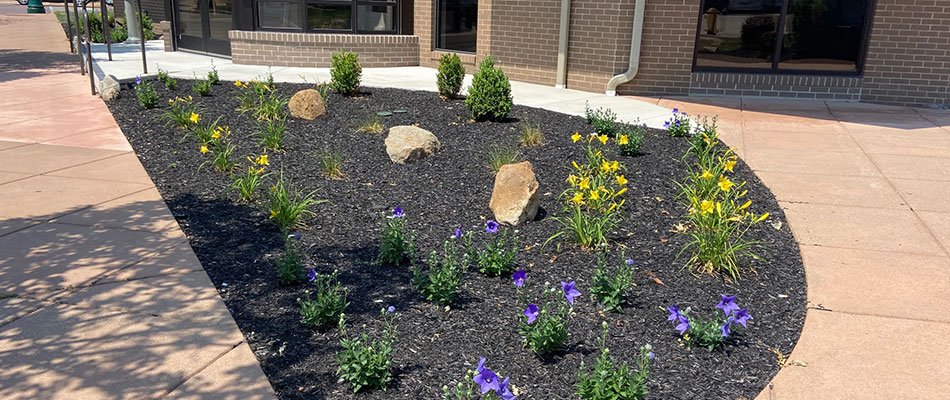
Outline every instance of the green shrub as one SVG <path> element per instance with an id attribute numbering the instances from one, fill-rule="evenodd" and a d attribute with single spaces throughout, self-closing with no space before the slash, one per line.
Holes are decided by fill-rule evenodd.
<path id="1" fill-rule="evenodd" d="M 626 363 L 618 362 L 611 356 L 606 344 L 608 333 L 608 325 L 606 321 L 602 323 L 603 334 L 600 340 L 601 348 L 601 354 L 591 369 L 586 367 L 582 361 L 578 374 L 577 395 L 581 400 L 641 400 L 646 399 L 647 393 L 646 381 L 648 377 L 650 363 L 653 358 L 652 348 L 648 345 L 641 347 L 636 371 Z"/>
<path id="2" fill-rule="evenodd" d="M 634 285 L 633 281 L 634 261 L 631 259 L 626 259 L 622 265 L 618 265 L 612 268 L 607 267 L 606 255 L 602 254 L 598 254 L 597 266 L 594 272 L 591 288 L 591 293 L 594 299 L 604 306 L 604 310 L 618 312 L 622 311 L 621 306 L 624 300 L 624 295 L 628 288 Z"/>
<path id="3" fill-rule="evenodd" d="M 511 86 L 508 78 L 501 69 L 494 66 L 494 58 L 489 56 L 482 61 L 478 70 L 474 75 L 472 84 L 468 91 L 468 95 L 465 102 L 474 120 L 479 121 L 489 120 L 494 121 L 500 121 L 506 118 L 512 106 Z"/>
<path id="4" fill-rule="evenodd" d="M 421 267 L 413 268 L 412 274 L 414 285 L 427 300 L 440 305 L 447 305 L 451 304 L 458 292 L 467 264 L 467 258 L 464 252 L 460 254 L 457 243 L 458 239 L 454 237 L 444 241 L 442 257 L 434 250 L 430 255 L 428 261 L 428 269 L 424 271 Z"/>
<path id="5" fill-rule="evenodd" d="M 384 389 L 392 379 L 390 368 L 392 360 L 393 347 L 396 340 L 395 309 L 391 306 L 381 312 L 384 322 L 384 328 L 381 338 L 371 339 L 364 330 L 357 338 L 351 338 L 346 330 L 345 315 L 341 314 L 338 325 L 342 350 L 337 354 L 337 374 L 341 381 L 349 383 L 355 393 L 367 388 L 374 389 Z"/>
<path id="6" fill-rule="evenodd" d="M 173 90 L 177 88 L 177 81 L 169 76 L 168 72 L 161 69 L 158 69 L 157 80 L 163 84 L 168 90 Z"/>
<path id="7" fill-rule="evenodd" d="M 210 70 L 207 75 L 207 79 L 211 85 L 220 85 L 220 78 L 215 66 L 214 66 L 212 62 L 211 72 Z"/>
<path id="8" fill-rule="evenodd" d="M 145 109 L 151 109 L 157 106 L 159 97 L 150 81 L 145 81 L 140 77 L 136 77 L 135 82 L 135 88 L 134 88 L 137 100 L 140 106 Z"/>
<path id="9" fill-rule="evenodd" d="M 391 215 L 385 216 L 386 224 L 381 234 L 380 243 L 380 252 L 378 261 L 381 265 L 398 266 L 412 259 L 415 254 L 415 247 L 413 243 L 413 233 L 408 230 L 405 213 L 401 207 L 397 206 Z"/>
<path id="10" fill-rule="evenodd" d="M 339 320 L 343 312 L 348 305 L 347 298 L 347 290 L 338 282 L 336 270 L 331 274 L 320 274 L 312 269 L 308 272 L 307 279 L 313 286 L 313 290 L 308 290 L 306 294 L 307 298 L 298 300 L 300 307 L 301 321 L 307 326 L 314 328 L 324 328 Z"/>
<path id="11" fill-rule="evenodd" d="M 645 139 L 645 133 L 646 129 L 645 125 L 639 124 L 632 127 L 632 128 L 624 125 L 619 128 L 617 134 L 617 144 L 621 155 L 628 156 L 633 156 L 639 154 L 643 143 Z"/>
<path id="12" fill-rule="evenodd" d="M 330 85 L 332 89 L 338 93 L 345 95 L 351 95 L 357 93 L 359 89 L 361 79 L 362 69 L 359 62 L 359 56 L 357 53 L 341 51 L 332 55 L 331 68 L 331 78 Z"/>
<path id="13" fill-rule="evenodd" d="M 461 63 L 460 59 L 456 53 L 446 53 L 441 56 L 438 68 L 437 83 L 439 93 L 446 98 L 452 99 L 457 97 L 461 90 L 465 74 L 465 70 Z"/>
<path id="14" fill-rule="evenodd" d="M 489 276 L 499 276 L 511 273 L 516 265 L 516 259 L 520 243 L 519 239 L 509 232 L 509 229 L 501 229 L 500 225 L 495 220 L 487 220 L 485 232 L 488 236 L 483 249 L 477 251 L 472 243 L 472 231 L 462 237 L 469 259 L 475 263 L 479 272 Z"/>
<path id="15" fill-rule="evenodd" d="M 116 19 L 114 13 L 110 12 L 108 14 L 111 41 L 115 43 L 125 42 L 128 38 L 128 34 L 124 18 L 120 18 Z M 105 43 L 102 28 L 102 19 L 100 13 L 89 13 L 89 27 L 93 43 Z M 156 38 L 152 21 L 146 12 L 143 19 L 143 31 L 146 40 L 152 40 Z M 78 24 L 79 32 L 85 35 L 85 26 L 82 24 Z"/>
<path id="16" fill-rule="evenodd" d="M 524 347 L 529 349 L 542 358 L 562 349 L 568 337 L 567 324 L 572 312 L 574 297 L 568 297 L 568 291 L 573 291 L 571 296 L 577 296 L 581 294 L 575 290 L 574 282 L 561 282 L 562 290 L 557 290 L 546 283 L 543 295 L 546 299 L 543 305 L 529 304 L 523 311 L 519 331 L 524 339 Z M 561 301 L 562 296 L 566 299 L 568 304 Z"/>
<path id="17" fill-rule="evenodd" d="M 205 79 L 201 79 L 195 81 L 192 86 L 192 91 L 202 97 L 211 96 L 212 86 L 211 82 Z"/>
<path id="18" fill-rule="evenodd" d="M 618 132 L 619 126 L 616 113 L 608 108 L 591 109 L 588 105 L 585 105 L 585 111 L 587 122 L 593 127 L 595 132 L 599 135 L 613 136 Z"/>

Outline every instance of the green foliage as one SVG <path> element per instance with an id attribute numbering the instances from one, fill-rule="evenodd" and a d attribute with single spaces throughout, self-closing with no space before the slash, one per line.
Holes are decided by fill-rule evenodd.
<path id="1" fill-rule="evenodd" d="M 472 84 L 468 91 L 468 95 L 464 103 L 469 110 L 473 119 L 477 121 L 500 121 L 505 119 L 510 111 L 513 102 L 510 83 L 507 77 L 501 69 L 494 66 L 494 58 L 489 56 L 482 61 L 478 70 L 474 75 Z"/>
<path id="2" fill-rule="evenodd" d="M 212 85 L 220 85 L 220 78 L 218 72 L 212 61 L 212 64 L 211 71 L 208 72 L 207 77 L 207 81 Z"/>
<path id="3" fill-rule="evenodd" d="M 357 128 L 357 133 L 381 134 L 385 129 L 385 127 L 378 115 L 374 114 L 368 117 L 364 120 L 360 122 Z"/>
<path id="4" fill-rule="evenodd" d="M 285 248 L 283 254 L 278 257 L 276 261 L 276 269 L 279 281 L 283 284 L 291 285 L 302 282 L 305 278 L 303 266 L 304 262 L 302 253 L 300 247 L 300 238 L 299 234 L 286 235 L 285 244 Z"/>
<path id="5" fill-rule="evenodd" d="M 594 272 L 591 288 L 591 293 L 594 299 L 604 306 L 606 311 L 622 312 L 621 306 L 624 300 L 624 295 L 628 288 L 634 285 L 633 280 L 633 260 L 625 260 L 623 264 L 617 265 L 612 268 L 608 268 L 605 254 L 599 252 L 597 266 Z"/>
<path id="6" fill-rule="evenodd" d="M 211 160 L 203 162 L 199 167 L 199 171 L 210 164 L 216 171 L 224 173 L 230 173 L 235 169 L 236 164 L 233 160 L 233 154 L 236 148 L 230 141 L 230 127 L 217 125 L 220 118 L 209 125 L 194 127 L 192 131 L 199 139 L 201 154 L 211 154 Z"/>
<path id="7" fill-rule="evenodd" d="M 334 270 L 333 274 L 319 274 L 312 270 L 308 277 L 314 289 L 306 291 L 306 299 L 298 299 L 302 323 L 313 328 L 324 328 L 339 320 L 348 304 L 347 299 L 348 290 L 338 282 L 338 272 Z"/>
<path id="8" fill-rule="evenodd" d="M 188 98 L 176 97 L 168 101 L 168 107 L 163 112 L 163 119 L 170 124 L 180 128 L 187 128 L 195 125 L 198 118 L 197 107 L 190 95 Z"/>
<path id="9" fill-rule="evenodd" d="M 212 141 L 209 146 L 212 154 L 212 159 L 210 162 L 216 171 L 223 173 L 230 173 L 235 169 L 236 165 L 233 159 L 233 154 L 236 148 L 228 139 Z"/>
<path id="10" fill-rule="evenodd" d="M 514 269 L 516 265 L 516 258 L 520 244 L 520 241 L 506 229 L 500 229 L 495 221 L 489 221 L 489 226 L 496 226 L 497 232 L 486 232 L 489 237 L 481 250 L 476 250 L 473 244 L 471 231 L 463 236 L 465 247 L 470 259 L 474 261 L 476 267 L 479 272 L 488 276 L 499 276 L 511 273 Z"/>
<path id="11" fill-rule="evenodd" d="M 519 330 L 524 339 L 524 346 L 542 358 L 562 349 L 567 339 L 567 324 L 572 308 L 566 304 L 562 297 L 561 291 L 546 284 L 543 294 L 546 299 L 545 305 L 539 307 L 539 312 L 536 319 L 532 323 L 528 323 L 528 316 L 521 315 L 521 324 Z"/>
<path id="12" fill-rule="evenodd" d="M 167 89 L 172 90 L 176 89 L 178 82 L 174 79 L 169 76 L 168 72 L 160 69 L 159 68 L 157 76 L 157 80 L 163 84 Z"/>
<path id="13" fill-rule="evenodd" d="M 140 106 L 145 109 L 151 109 L 157 106 L 159 98 L 159 96 L 152 85 L 150 81 L 142 80 L 136 84 L 134 89 L 137 100 Z M 138 81 L 141 78 L 137 78 Z"/>
<path id="14" fill-rule="evenodd" d="M 287 232 L 293 229 L 301 228 L 305 227 L 304 218 L 314 215 L 314 212 L 310 210 L 310 207 L 325 202 L 325 200 L 318 200 L 314 197 L 315 191 L 303 193 L 288 187 L 284 180 L 282 174 L 270 189 L 267 207 L 270 218 L 282 232 Z"/>
<path id="15" fill-rule="evenodd" d="M 342 381 L 349 383 L 355 393 L 359 392 L 364 389 L 385 389 L 392 378 L 390 368 L 392 360 L 393 346 L 396 340 L 395 314 L 383 310 L 381 314 L 384 321 L 384 327 L 381 337 L 377 339 L 371 339 L 367 333 L 363 332 L 357 337 L 350 337 L 346 329 L 345 315 L 341 314 L 338 325 L 342 350 L 337 354 L 337 374 Z"/>
<path id="16" fill-rule="evenodd" d="M 343 163 L 343 156 L 339 152 L 328 150 L 324 150 L 318 157 L 318 166 L 321 173 L 326 179 L 335 180 L 340 180 L 345 179 L 346 175 L 343 171 L 342 167 Z"/>
<path id="17" fill-rule="evenodd" d="M 537 147 L 543 144 L 543 134 L 540 128 L 537 124 L 532 124 L 525 122 L 521 125 L 520 131 L 519 144 L 525 148 Z"/>
<path id="18" fill-rule="evenodd" d="M 475 370 L 468 370 L 462 380 L 452 385 L 445 385 L 442 387 L 443 393 L 443 400 L 475 400 L 479 398 L 477 394 L 479 390 L 473 380 L 475 375 Z M 493 392 L 488 392 L 484 398 L 491 398 Z"/>
<path id="19" fill-rule="evenodd" d="M 407 224 L 407 217 L 402 214 L 402 209 L 397 207 L 398 212 L 394 211 L 393 215 L 385 216 L 384 218 L 386 223 L 382 231 L 380 241 L 380 253 L 377 261 L 382 265 L 394 266 L 398 266 L 413 259 L 415 255 L 414 234 L 409 231 Z"/>
<path id="20" fill-rule="evenodd" d="M 670 136 L 675 137 L 686 137 L 690 136 L 691 126 L 691 121 L 686 113 L 679 112 L 679 109 L 674 108 L 671 118 L 664 123 L 666 129 Z"/>
<path id="21" fill-rule="evenodd" d="M 109 12 L 108 15 L 111 43 L 118 43 L 127 41 L 128 35 L 124 18 L 116 18 L 113 12 Z M 89 27 L 93 43 L 104 43 L 105 39 L 103 32 L 101 13 L 92 12 L 88 14 L 89 20 Z M 143 17 L 143 26 L 144 35 L 146 40 L 152 40 L 156 38 L 151 18 L 146 13 Z M 78 24 L 79 33 L 85 36 L 85 26 L 82 24 Z"/>
<path id="22" fill-rule="evenodd" d="M 464 251 L 460 254 L 456 237 L 444 241 L 442 256 L 433 250 L 428 259 L 428 271 L 416 266 L 412 271 L 414 285 L 427 300 L 440 305 L 450 305 L 455 298 L 460 287 L 463 275 L 468 264 L 467 256 Z"/>
<path id="23" fill-rule="evenodd" d="M 454 53 L 446 53 L 441 56 L 438 68 L 437 83 L 439 94 L 446 98 L 451 99 L 458 97 L 461 90 L 465 74 L 465 70 L 458 55 Z"/>
<path id="24" fill-rule="evenodd" d="M 331 67 L 331 78 L 330 85 L 333 90 L 342 95 L 351 95 L 357 93 L 359 89 L 361 79 L 362 71 L 359 61 L 359 56 L 357 53 L 343 51 L 332 54 Z"/>
<path id="25" fill-rule="evenodd" d="M 520 153 L 517 148 L 509 146 L 500 146 L 489 150 L 488 159 L 488 163 L 490 168 L 493 173 L 497 173 L 503 165 L 517 163 L 520 157 Z"/>
<path id="26" fill-rule="evenodd" d="M 620 128 L 620 124 L 617 119 L 617 114 L 608 108 L 603 108 L 591 109 L 589 105 L 585 105 L 585 111 L 587 122 L 593 127 L 595 132 L 599 135 L 605 135 L 611 137 L 615 136 Z"/>
<path id="27" fill-rule="evenodd" d="M 272 81 L 272 76 L 268 75 L 265 82 L 254 80 L 249 82 L 235 81 L 234 85 L 239 88 L 237 96 L 239 105 L 237 110 L 243 114 L 249 112 L 253 112 L 257 110 L 260 104 L 264 102 L 264 97 L 271 96 L 275 86 L 267 82 Z"/>
<path id="28" fill-rule="evenodd" d="M 631 127 L 624 125 L 619 128 L 617 134 L 617 144 L 620 154 L 626 156 L 633 156 L 639 154 L 645 138 L 646 125 L 638 124 Z"/>
<path id="29" fill-rule="evenodd" d="M 199 79 L 194 82 L 192 86 L 192 91 L 200 96 L 205 97 L 210 96 L 212 91 L 212 85 L 210 81 L 206 79 Z"/>
<path id="30" fill-rule="evenodd" d="M 267 156 L 262 154 L 255 159 L 249 156 L 247 158 L 251 164 L 243 174 L 233 176 L 230 188 L 238 193 L 240 200 L 250 204 L 257 198 L 258 190 L 264 178 L 271 174 L 265 172 L 265 168 L 269 163 Z"/>
<path id="31" fill-rule="evenodd" d="M 323 100 L 325 105 L 329 105 L 329 97 L 331 92 L 331 88 L 329 83 L 325 82 L 317 82 L 314 86 L 314 88 L 320 95 Z"/>
<path id="32" fill-rule="evenodd" d="M 281 95 L 275 90 L 266 90 L 259 98 L 253 112 L 255 117 L 259 121 L 279 121 L 287 118 L 287 113 L 286 108 L 290 98 Z"/>
<path id="33" fill-rule="evenodd" d="M 577 396 L 582 400 L 645 400 L 648 393 L 646 383 L 648 377 L 650 364 L 652 357 L 652 348 L 648 345 L 641 347 L 636 371 L 626 363 L 618 362 L 611 356 L 606 344 L 608 333 L 608 325 L 606 321 L 602 323 L 603 334 L 600 340 L 602 352 L 592 368 L 588 368 L 582 363 L 578 373 Z"/>
<path id="34" fill-rule="evenodd" d="M 283 149 L 283 141 L 286 130 L 286 121 L 283 119 L 277 119 L 275 120 L 267 120 L 261 121 L 258 125 L 257 135 L 261 145 L 265 149 L 277 151 Z"/>

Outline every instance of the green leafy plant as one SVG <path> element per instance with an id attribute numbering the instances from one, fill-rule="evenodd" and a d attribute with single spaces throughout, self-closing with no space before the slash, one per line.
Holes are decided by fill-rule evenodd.
<path id="1" fill-rule="evenodd" d="M 519 144 L 524 147 L 528 148 L 541 146 L 543 143 L 543 134 L 539 125 L 525 122 L 521 126 L 520 131 Z"/>
<path id="2" fill-rule="evenodd" d="M 201 117 L 197 113 L 193 113 L 188 118 L 192 125 L 190 130 L 186 137 L 189 133 L 200 145 L 209 145 L 214 141 L 230 134 L 230 130 L 228 127 L 219 125 L 220 117 L 207 124 L 200 124 Z"/>
<path id="3" fill-rule="evenodd" d="M 333 54 L 331 62 L 331 78 L 330 85 L 333 90 L 342 95 L 351 95 L 358 92 L 361 80 L 362 70 L 359 60 L 359 56 L 357 53 L 342 51 Z"/>
<path id="4" fill-rule="evenodd" d="M 168 101 L 168 107 L 163 112 L 163 119 L 170 124 L 180 128 L 187 128 L 193 126 L 198 123 L 200 117 L 197 111 L 197 107 L 191 96 L 185 98 L 177 97 Z"/>
<path id="5" fill-rule="evenodd" d="M 331 85 L 327 82 L 322 82 L 318 81 L 314 86 L 314 89 L 319 93 L 325 104 L 325 105 L 329 105 L 329 98 L 331 91 Z"/>
<path id="6" fill-rule="evenodd" d="M 168 90 L 173 90 L 177 88 L 177 81 L 169 76 L 168 72 L 161 69 L 158 69 L 157 80 L 163 84 Z"/>
<path id="7" fill-rule="evenodd" d="M 294 189 L 288 187 L 284 180 L 282 173 L 274 185 L 270 188 L 267 209 L 268 209 L 270 218 L 282 232 L 287 232 L 292 229 L 302 228 L 305 227 L 304 219 L 315 214 L 309 208 L 322 203 L 326 200 L 319 200 L 314 197 L 316 191 L 312 191 L 307 193 L 302 193 Z"/>
<path id="8" fill-rule="evenodd" d="M 266 168 L 269 164 L 268 156 L 264 153 L 255 158 L 248 156 L 247 159 L 251 164 L 243 174 L 233 176 L 230 188 L 238 193 L 240 199 L 247 203 L 253 202 L 257 197 L 259 188 L 264 178 L 271 174 L 265 172 Z"/>
<path id="9" fill-rule="evenodd" d="M 386 129 L 381 119 L 378 115 L 373 114 L 368 117 L 364 120 L 359 123 L 356 129 L 357 133 L 380 134 Z"/>
<path id="10" fill-rule="evenodd" d="M 463 275 L 468 264 L 467 256 L 464 251 L 459 252 L 458 238 L 452 237 L 444 242 L 441 258 L 435 250 L 429 255 L 426 271 L 419 267 L 414 267 L 412 271 L 413 283 L 416 288 L 427 300 L 440 305 L 450 305 L 455 298 L 460 287 Z"/>
<path id="11" fill-rule="evenodd" d="M 408 230 L 405 212 L 401 207 L 397 206 L 390 215 L 384 216 L 386 223 L 381 233 L 380 244 L 380 252 L 378 261 L 381 265 L 398 266 L 413 259 L 415 255 L 414 234 Z"/>
<path id="12" fill-rule="evenodd" d="M 634 285 L 633 281 L 634 261 L 631 259 L 626 259 L 622 265 L 608 268 L 605 254 L 601 253 L 598 256 L 597 266 L 594 272 L 591 288 L 591 293 L 594 299 L 603 305 L 604 309 L 608 311 L 620 312 L 622 310 L 621 306 L 624 300 L 624 295 L 628 288 Z"/>
<path id="13" fill-rule="evenodd" d="M 212 85 L 210 81 L 206 79 L 199 79 L 194 81 L 192 88 L 193 92 L 198 95 L 204 97 L 210 96 L 212 92 Z"/>
<path id="14" fill-rule="evenodd" d="M 639 154 L 645 138 L 645 133 L 646 129 L 645 125 L 637 124 L 631 127 L 621 126 L 617 132 L 617 141 L 616 141 L 620 154 L 626 156 L 633 156 Z"/>
<path id="15" fill-rule="evenodd" d="M 209 125 L 196 127 L 192 130 L 198 136 L 200 144 L 200 152 L 203 154 L 211 153 L 211 160 L 203 162 L 199 167 L 199 171 L 208 165 L 212 165 L 217 172 L 230 173 L 235 169 L 236 164 L 233 160 L 233 154 L 236 147 L 230 140 L 231 131 L 229 127 L 217 125 L 218 119 Z"/>
<path id="16" fill-rule="evenodd" d="M 341 349 L 337 356 L 337 374 L 342 381 L 349 383 L 354 392 L 357 393 L 364 389 L 385 389 L 392 378 L 390 368 L 392 361 L 393 347 L 396 341 L 397 336 L 394 307 L 390 306 L 385 310 L 380 311 L 384 326 L 381 337 L 376 339 L 371 339 L 367 333 L 363 332 L 357 337 L 350 337 L 346 328 L 345 315 L 341 313 L 338 325 Z"/>
<path id="17" fill-rule="evenodd" d="M 318 166 L 321 173 L 326 179 L 335 180 L 341 180 L 346 178 L 346 174 L 344 173 L 342 168 L 343 162 L 343 157 L 339 152 L 328 150 L 324 150 L 318 157 Z"/>
<path id="18" fill-rule="evenodd" d="M 462 238 L 469 257 L 475 264 L 479 272 L 488 276 L 500 276 L 512 272 L 516 264 L 516 258 L 520 244 L 519 240 L 506 229 L 501 229 L 498 223 L 493 220 L 487 220 L 485 231 L 489 238 L 484 244 L 482 249 L 476 250 L 473 244 L 472 232 L 465 234 Z"/>
<path id="19" fill-rule="evenodd" d="M 134 89 L 138 104 L 145 109 L 151 109 L 157 106 L 159 97 L 150 81 L 145 81 L 140 77 L 136 77 Z"/>
<path id="20" fill-rule="evenodd" d="M 577 396 L 582 400 L 645 400 L 648 393 L 646 382 L 648 378 L 650 364 L 654 357 L 651 345 L 641 346 L 636 369 L 626 363 L 617 361 L 612 357 L 606 344 L 608 336 L 608 325 L 605 320 L 602 324 L 603 333 L 600 339 L 601 353 L 597 360 L 592 367 L 588 367 L 582 362 L 578 373 L 577 386 Z"/>
<path id="21" fill-rule="evenodd" d="M 348 304 L 347 299 L 348 290 L 338 282 L 338 271 L 328 274 L 320 274 L 311 268 L 307 275 L 307 279 L 313 288 L 306 290 L 306 299 L 297 299 L 300 307 L 301 320 L 303 324 L 312 328 L 324 328 L 339 320 Z"/>
<path id="22" fill-rule="evenodd" d="M 217 70 L 212 61 L 212 65 L 210 70 L 207 75 L 207 81 L 208 81 L 210 85 L 220 85 L 220 78 Z"/>
<path id="23" fill-rule="evenodd" d="M 286 120 L 282 119 L 277 119 L 273 120 L 267 120 L 261 121 L 258 125 L 257 135 L 261 146 L 265 149 L 277 151 L 281 150 L 283 147 L 283 142 L 286 129 Z"/>
<path id="24" fill-rule="evenodd" d="M 748 321 L 752 319 L 747 308 L 741 308 L 736 301 L 737 296 L 721 294 L 721 300 L 715 307 L 723 312 L 723 316 L 698 317 L 694 315 L 693 310 L 689 307 L 685 310 L 680 310 L 679 306 L 675 304 L 668 307 L 669 316 L 668 320 L 675 324 L 675 329 L 687 345 L 705 348 L 710 352 L 721 346 L 730 338 L 737 327 L 747 328 Z"/>
<path id="25" fill-rule="evenodd" d="M 236 95 L 239 105 L 237 110 L 243 114 L 256 111 L 262 102 L 265 96 L 270 96 L 274 90 L 274 86 L 270 82 L 273 78 L 269 74 L 265 81 L 254 80 L 247 82 L 238 80 L 233 83 L 239 89 Z"/>
<path id="26" fill-rule="evenodd" d="M 259 121 L 279 121 L 287 118 L 287 113 L 286 108 L 290 99 L 273 90 L 268 90 L 258 97 L 256 107 L 253 111 L 255 118 Z"/>
<path id="27" fill-rule="evenodd" d="M 589 105 L 585 105 L 585 111 L 587 122 L 593 127 L 595 132 L 599 135 L 605 135 L 609 137 L 615 136 L 619 129 L 619 124 L 616 113 L 608 108 L 603 108 L 591 109 Z"/>
<path id="28" fill-rule="evenodd" d="M 465 74 L 465 70 L 458 55 L 454 53 L 445 53 L 440 58 L 437 77 L 437 85 L 439 94 L 446 98 L 451 99 L 457 98 L 461 90 Z"/>
<path id="29" fill-rule="evenodd" d="M 489 150 L 488 163 L 490 168 L 493 173 L 497 173 L 503 165 L 518 163 L 520 156 L 518 149 L 510 146 L 499 146 Z"/>
<path id="30" fill-rule="evenodd" d="M 669 120 L 665 121 L 664 126 L 671 137 L 689 137 L 691 130 L 691 121 L 686 113 L 682 113 L 675 107 L 672 111 L 672 115 Z"/>
<path id="31" fill-rule="evenodd" d="M 284 252 L 276 259 L 276 269 L 279 281 L 284 284 L 296 284 L 302 282 L 304 278 L 304 271 L 303 267 L 304 261 L 300 246 L 301 233 L 297 233 L 286 235 Z"/>
<path id="32" fill-rule="evenodd" d="M 568 335 L 567 324 L 571 314 L 574 301 L 581 294 L 576 288 L 575 282 L 561 282 L 561 290 L 552 287 L 546 283 L 543 293 L 545 304 L 541 306 L 531 303 L 523 310 L 519 331 L 525 341 L 523 345 L 542 358 L 562 349 Z M 567 304 L 561 301 L 562 296 Z"/>
<path id="33" fill-rule="evenodd" d="M 500 121 L 505 119 L 510 111 L 513 102 L 510 83 L 508 78 L 502 70 L 494 66 L 494 57 L 488 56 L 481 63 L 478 71 L 474 74 L 472 84 L 468 91 L 468 95 L 465 100 L 465 104 L 475 121 Z"/>

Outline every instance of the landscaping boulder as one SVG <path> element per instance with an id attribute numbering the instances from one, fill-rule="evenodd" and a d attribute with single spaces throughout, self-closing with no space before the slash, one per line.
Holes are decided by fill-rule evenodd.
<path id="1" fill-rule="evenodd" d="M 112 75 L 107 75 L 104 79 L 100 81 L 99 91 L 101 98 L 105 101 L 111 101 L 118 98 L 120 95 L 120 84 L 116 78 Z"/>
<path id="2" fill-rule="evenodd" d="M 440 149 L 441 145 L 437 137 L 429 131 L 415 126 L 409 126 L 408 125 L 390 127 L 388 136 L 385 140 L 386 150 L 390 158 L 394 163 L 403 164 L 424 158 L 434 153 Z"/>
<path id="3" fill-rule="evenodd" d="M 305 89 L 294 94 L 289 101 L 288 105 L 291 115 L 295 118 L 299 118 L 308 120 L 312 120 L 326 113 L 326 105 L 324 100 L 318 91 L 313 89 Z"/>
<path id="4" fill-rule="evenodd" d="M 495 220 L 501 223 L 514 226 L 532 220 L 536 217 L 539 207 L 539 183 L 536 178 L 532 165 L 528 160 L 520 163 L 503 165 L 496 174 L 495 181 L 489 206 L 495 216 Z"/>

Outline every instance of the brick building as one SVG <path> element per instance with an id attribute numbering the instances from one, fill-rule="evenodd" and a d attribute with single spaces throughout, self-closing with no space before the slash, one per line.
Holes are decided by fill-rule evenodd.
<path id="1" fill-rule="evenodd" d="M 287 66 L 327 66 L 330 53 L 343 49 L 360 52 L 364 66 L 435 66 L 442 52 L 456 52 L 469 67 L 491 54 L 512 79 L 594 92 L 614 91 L 618 94 L 752 96 L 862 101 L 943 108 L 950 107 L 950 0 L 167 0 L 161 8 L 147 0 L 146 11 L 156 20 L 168 19 L 174 48 L 230 54 L 235 63 Z"/>

